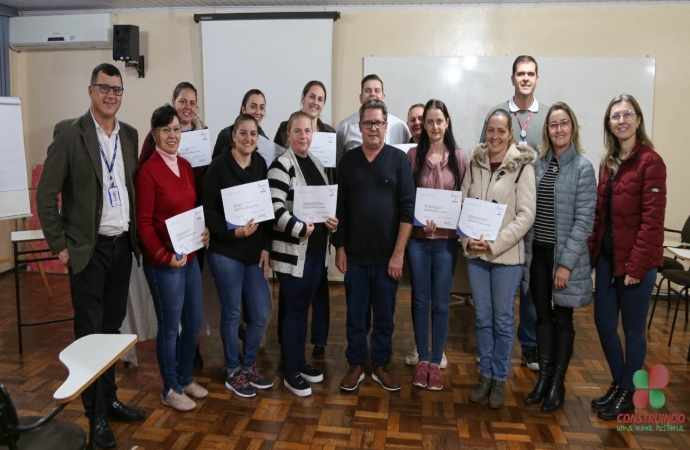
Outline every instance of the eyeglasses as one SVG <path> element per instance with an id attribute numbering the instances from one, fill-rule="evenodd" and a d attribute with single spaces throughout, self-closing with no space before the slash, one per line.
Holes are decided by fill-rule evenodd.
<path id="1" fill-rule="evenodd" d="M 615 113 L 610 115 L 609 118 L 612 122 L 619 122 L 622 117 L 625 122 L 630 122 L 635 114 L 636 114 L 634 110 L 628 110 L 621 113 Z"/>
<path id="2" fill-rule="evenodd" d="M 388 122 L 383 121 L 363 121 L 361 122 L 360 122 L 364 128 L 368 130 L 373 128 L 376 129 L 380 129 L 384 127 L 387 123 Z"/>
<path id="3" fill-rule="evenodd" d="M 567 131 L 570 127 L 571 123 L 570 120 L 565 119 L 559 122 L 549 122 L 548 126 L 550 130 L 554 131 L 558 130 L 559 125 L 562 130 Z"/>
<path id="4" fill-rule="evenodd" d="M 168 127 L 163 127 L 165 128 L 156 128 L 152 129 L 155 130 L 160 131 L 162 135 L 167 136 L 173 133 L 177 135 L 181 135 L 181 128 L 179 127 L 172 128 L 172 129 Z"/>
<path id="5" fill-rule="evenodd" d="M 123 94 L 124 89 L 121 87 L 117 86 L 113 86 L 106 84 L 102 84 L 92 83 L 91 86 L 98 87 L 99 87 L 100 93 L 107 95 L 110 91 L 112 89 L 115 96 L 122 96 Z"/>

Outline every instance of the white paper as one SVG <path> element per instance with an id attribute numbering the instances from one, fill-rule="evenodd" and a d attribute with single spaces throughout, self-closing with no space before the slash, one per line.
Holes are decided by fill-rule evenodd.
<path id="1" fill-rule="evenodd" d="M 267 166 L 271 167 L 270 166 L 276 158 L 282 155 L 286 150 L 286 149 L 276 144 L 263 136 L 259 135 L 257 143 L 257 152 L 265 159 Z"/>
<path id="2" fill-rule="evenodd" d="M 245 226 L 250 219 L 254 219 L 254 223 L 262 222 L 274 219 L 274 214 L 268 179 L 249 183 L 220 190 L 222 198 L 226 222 L 228 229 L 232 229 Z"/>
<path id="3" fill-rule="evenodd" d="M 462 193 L 458 191 L 421 188 L 417 188 L 415 204 L 414 221 L 414 225 L 426 227 L 426 220 L 431 220 L 435 222 L 437 228 L 456 230 L 460 215 L 462 202 Z"/>
<path id="4" fill-rule="evenodd" d="M 418 146 L 418 144 L 414 143 L 407 143 L 403 144 L 393 144 L 393 146 L 403 151 L 407 154 L 407 153 L 410 149 Z"/>
<path id="5" fill-rule="evenodd" d="M 192 167 L 197 167 L 209 165 L 212 158 L 212 153 L 210 143 L 210 131 L 207 129 L 184 132 L 181 135 L 180 144 L 178 150 L 178 154 L 189 162 Z"/>
<path id="6" fill-rule="evenodd" d="M 205 228 L 205 222 L 203 205 L 193 209 L 172 217 L 165 221 L 174 250 L 179 256 L 183 253 L 188 254 L 197 250 L 203 247 L 202 239 L 201 235 Z"/>
<path id="7" fill-rule="evenodd" d="M 459 221 L 457 235 L 478 239 L 482 236 L 485 241 L 495 241 L 500 229 L 508 205 L 489 202 L 471 198 L 466 198 L 464 201 Z"/>
<path id="8" fill-rule="evenodd" d="M 329 217 L 335 217 L 336 213 L 337 197 L 338 185 L 327 185 L 325 186 L 296 186 L 294 190 L 293 215 L 298 219 L 304 222 L 311 221 L 315 223 L 323 223 L 327 221 Z"/>
<path id="9" fill-rule="evenodd" d="M 312 136 L 311 146 L 309 147 L 309 151 L 320 160 L 324 167 L 336 167 L 336 133 L 319 132 L 315 132 Z"/>

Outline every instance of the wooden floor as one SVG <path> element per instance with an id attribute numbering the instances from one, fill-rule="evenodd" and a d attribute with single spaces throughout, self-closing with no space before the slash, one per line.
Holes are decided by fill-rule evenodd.
<path id="1" fill-rule="evenodd" d="M 404 356 L 413 344 L 409 291 L 399 291 L 395 320 L 394 353 L 391 368 L 404 386 L 398 393 L 388 393 L 367 377 L 356 394 L 342 393 L 338 386 L 348 367 L 345 358 L 345 300 L 342 285 L 331 286 L 331 330 L 326 360 L 313 365 L 326 373 L 324 383 L 313 385 L 314 395 L 299 399 L 283 388 L 275 329 L 275 313 L 267 330 L 267 343 L 258 360 L 264 372 L 274 377 L 275 386 L 251 399 L 239 399 L 224 388 L 224 368 L 221 344 L 216 327 L 201 339 L 205 368 L 195 372 L 196 380 L 211 392 L 194 412 L 180 413 L 163 406 L 160 400 L 161 385 L 153 341 L 137 344 L 139 367 L 118 365 L 119 398 L 124 402 L 147 410 L 147 419 L 140 423 L 127 424 L 110 421 L 120 449 L 381 449 L 406 448 L 443 449 L 486 448 L 509 449 L 551 448 L 565 449 L 624 448 L 659 449 L 690 448 L 690 418 L 682 432 L 617 431 L 617 423 L 598 421 L 589 401 L 607 388 L 611 378 L 594 328 L 591 305 L 575 312 L 576 339 L 574 356 L 567 375 L 567 391 L 564 409 L 552 414 L 542 414 L 537 406 L 526 406 L 523 399 L 533 386 L 537 375 L 521 363 L 519 345 L 516 339 L 504 409 L 494 411 L 483 405 L 469 404 L 467 398 L 477 379 L 474 310 L 469 306 L 453 306 L 447 347 L 448 368 L 444 370 L 444 391 L 433 392 L 411 385 L 414 368 L 404 365 Z M 72 322 L 68 322 L 24 329 L 24 355 L 18 353 L 13 276 L 0 274 L 0 379 L 9 390 L 20 415 L 41 415 L 52 407 L 52 394 L 68 375 L 57 354 L 72 341 Z M 667 401 L 661 410 L 636 411 L 640 413 L 681 413 L 690 417 L 690 364 L 686 362 L 690 332 L 681 312 L 672 347 L 666 347 L 672 316 L 661 302 L 650 333 L 645 369 L 661 363 L 670 369 L 670 384 L 663 390 Z M 71 314 L 67 277 L 58 275 L 49 277 L 56 296 L 48 301 L 38 275 L 22 274 L 24 320 L 35 320 Z M 72 402 L 58 417 L 88 427 L 79 400 Z"/>

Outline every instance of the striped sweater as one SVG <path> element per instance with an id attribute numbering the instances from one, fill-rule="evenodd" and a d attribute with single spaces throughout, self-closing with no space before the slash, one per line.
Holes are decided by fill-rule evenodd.
<path id="1" fill-rule="evenodd" d="M 275 217 L 273 225 L 272 246 L 270 260 L 270 267 L 277 272 L 289 274 L 299 278 L 303 277 L 304 266 L 309 238 L 304 237 L 306 233 L 305 223 L 297 219 L 292 215 L 295 187 L 307 185 L 295 155 L 290 148 L 285 153 L 274 161 L 269 168 L 268 177 Z M 323 166 L 319 159 L 308 153 L 308 157 L 312 160 L 324 177 L 325 182 L 328 183 Z M 331 264 L 330 241 L 326 248 L 326 267 Z"/>

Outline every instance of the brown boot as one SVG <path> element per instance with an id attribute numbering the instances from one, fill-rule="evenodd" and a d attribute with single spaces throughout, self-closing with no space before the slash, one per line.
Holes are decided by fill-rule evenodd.
<path id="1" fill-rule="evenodd" d="M 350 369 L 341 382 L 340 389 L 347 391 L 352 391 L 356 390 L 360 383 L 365 378 L 363 366 L 355 365 L 350 367 Z"/>
<path id="2" fill-rule="evenodd" d="M 377 382 L 385 389 L 389 391 L 397 391 L 401 389 L 401 386 L 398 382 L 394 375 L 389 372 L 385 366 L 381 366 L 374 369 L 372 375 L 372 379 Z"/>

